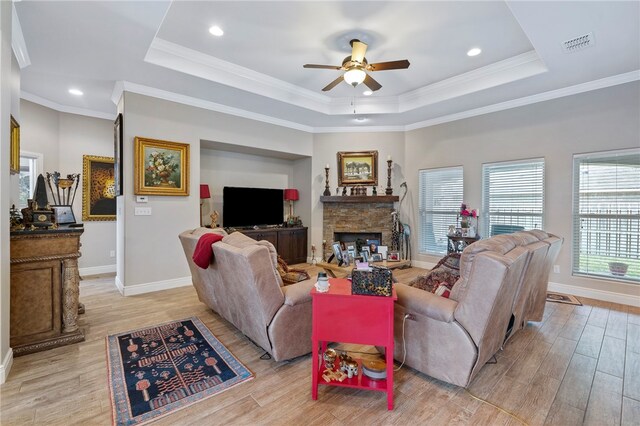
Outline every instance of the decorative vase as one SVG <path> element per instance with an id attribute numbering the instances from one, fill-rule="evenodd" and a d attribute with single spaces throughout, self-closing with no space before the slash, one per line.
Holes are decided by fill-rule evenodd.
<path id="1" fill-rule="evenodd" d="M 157 174 L 160 176 L 161 183 L 159 184 L 162 186 L 169 186 L 169 182 L 168 179 L 170 175 L 170 172 L 165 170 L 162 171 Z"/>
<path id="2" fill-rule="evenodd" d="M 461 228 L 469 228 L 469 217 L 467 216 L 462 216 L 461 219 Z"/>

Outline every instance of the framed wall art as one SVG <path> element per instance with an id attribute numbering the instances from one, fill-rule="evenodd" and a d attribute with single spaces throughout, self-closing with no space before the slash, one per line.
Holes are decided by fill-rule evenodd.
<path id="1" fill-rule="evenodd" d="M 134 179 L 135 183 L 134 194 L 139 195 L 158 195 L 185 196 L 189 195 L 189 148 L 188 144 L 136 137 L 134 144 Z"/>
<path id="2" fill-rule="evenodd" d="M 114 169 L 114 158 L 101 156 L 83 155 L 83 202 L 82 217 L 84 221 L 105 221 L 116 220 L 116 199 Z"/>
<path id="3" fill-rule="evenodd" d="M 369 185 L 377 186 L 378 182 L 378 151 L 365 151 L 361 152 L 337 152 L 338 168 L 338 186 Z"/>
<path id="4" fill-rule="evenodd" d="M 10 118 L 10 174 L 16 174 L 20 172 L 20 126 L 12 115 Z"/>
<path id="5" fill-rule="evenodd" d="M 123 195 L 123 160 L 122 156 L 123 150 L 123 117 L 122 113 L 119 113 L 114 123 L 114 166 L 115 188 L 116 196 Z"/>

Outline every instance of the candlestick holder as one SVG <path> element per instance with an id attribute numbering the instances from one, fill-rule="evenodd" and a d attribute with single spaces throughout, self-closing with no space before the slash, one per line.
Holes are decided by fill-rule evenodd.
<path id="1" fill-rule="evenodd" d="M 326 262 L 326 247 L 327 245 L 326 240 L 323 240 L 322 243 L 322 262 Z"/>
<path id="2" fill-rule="evenodd" d="M 323 195 L 326 196 L 330 196 L 331 194 L 331 192 L 329 188 L 329 168 L 327 167 L 325 167 L 325 171 L 326 179 L 325 189 Z"/>
<path id="3" fill-rule="evenodd" d="M 391 176 L 392 160 L 390 159 L 386 161 L 388 165 L 387 174 L 387 187 L 385 191 L 386 196 L 387 195 L 391 195 L 393 194 L 393 190 L 391 184 Z"/>

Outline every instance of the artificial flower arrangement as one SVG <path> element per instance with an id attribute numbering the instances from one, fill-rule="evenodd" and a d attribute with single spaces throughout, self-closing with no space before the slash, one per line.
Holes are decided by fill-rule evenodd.
<path id="1" fill-rule="evenodd" d="M 459 214 L 461 218 L 461 226 L 464 227 L 469 227 L 469 218 L 477 218 L 477 211 L 476 209 L 468 210 L 466 203 L 462 203 L 460 207 L 460 212 Z"/>

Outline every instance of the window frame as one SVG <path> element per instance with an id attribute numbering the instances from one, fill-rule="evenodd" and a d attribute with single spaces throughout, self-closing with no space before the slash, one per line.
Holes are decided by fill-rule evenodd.
<path id="1" fill-rule="evenodd" d="M 526 217 L 540 217 L 540 222 L 536 228 L 524 228 L 527 229 L 539 229 L 543 230 L 545 226 L 546 198 L 546 161 L 544 157 L 536 157 L 524 159 L 485 163 L 482 164 L 481 175 L 481 200 L 481 227 L 480 234 L 483 238 L 487 238 L 491 237 L 491 207 L 490 198 L 491 194 L 488 194 L 484 191 L 490 190 L 489 183 L 486 182 L 487 176 L 487 168 L 494 167 L 505 166 L 503 167 L 522 165 L 542 164 L 542 171 L 541 175 L 542 179 L 540 186 L 542 190 L 540 213 L 529 212 L 503 213 L 499 216 Z M 497 215 L 494 212 L 493 216 Z"/>
<path id="2" fill-rule="evenodd" d="M 629 149 L 599 151 L 587 153 L 574 154 L 572 160 L 572 212 L 571 223 L 572 227 L 571 252 L 571 272 L 572 276 L 595 279 L 603 279 L 635 285 L 640 285 L 640 278 L 633 279 L 626 276 L 617 277 L 612 274 L 589 272 L 579 270 L 579 258 L 581 253 L 580 246 L 580 238 L 581 220 L 583 216 L 597 217 L 605 219 L 632 219 L 636 216 L 632 214 L 619 214 L 615 215 L 597 214 L 592 213 L 584 214 L 580 214 L 580 165 L 587 159 L 597 159 L 602 160 L 630 154 L 636 154 L 640 155 L 640 148 L 631 148 Z"/>
<path id="3" fill-rule="evenodd" d="M 35 189 L 35 185 L 38 175 L 43 173 L 43 155 L 44 154 L 22 150 L 20 152 L 20 163 L 24 157 L 34 162 L 34 170 L 31 171 L 31 180 L 30 191 L 31 197 Z M 18 188 L 17 201 L 17 208 L 27 207 L 20 204 L 20 191 Z M 21 169 L 18 174 L 18 180 L 22 172 Z"/>
<path id="4" fill-rule="evenodd" d="M 418 172 L 418 193 L 419 197 L 418 208 L 419 231 L 418 250 L 419 254 L 437 256 L 447 255 L 448 239 L 442 252 L 430 251 L 428 246 L 427 239 L 425 235 L 428 223 L 425 216 L 432 215 L 441 215 L 446 216 L 451 214 L 452 218 L 451 225 L 455 225 L 457 216 L 459 213 L 460 205 L 463 201 L 464 197 L 464 171 L 463 166 L 440 167 L 436 168 L 420 169 Z M 423 174 L 428 173 L 447 173 L 445 172 L 455 173 L 459 173 L 460 185 L 458 190 L 460 194 L 460 200 L 455 202 L 451 210 L 446 210 L 438 211 L 434 209 L 428 211 L 425 205 L 426 201 L 422 196 L 428 189 L 423 190 Z M 435 230 L 433 230 L 433 225 L 434 221 L 431 221 L 431 227 L 435 240 Z M 447 232 L 445 232 L 443 237 L 447 238 Z"/>

